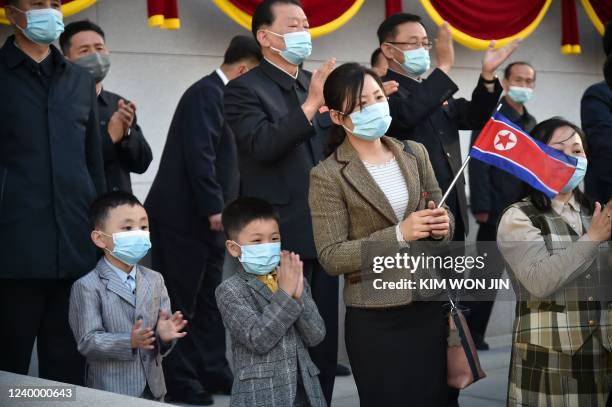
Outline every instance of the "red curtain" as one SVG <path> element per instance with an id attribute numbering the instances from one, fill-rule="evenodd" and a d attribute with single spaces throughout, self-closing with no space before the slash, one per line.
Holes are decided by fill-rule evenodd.
<path id="1" fill-rule="evenodd" d="M 402 12 L 402 0 L 386 0 L 386 8 L 385 13 L 387 17 L 388 17 L 394 14 Z"/>
<path id="2" fill-rule="evenodd" d="M 561 4 L 562 10 L 562 34 L 561 49 L 564 54 L 576 54 L 580 53 L 580 45 L 576 6 L 576 0 L 562 0 Z"/>
<path id="3" fill-rule="evenodd" d="M 608 22 L 612 20 L 612 0 L 590 0 L 589 2 L 591 6 L 599 18 L 604 25 Z"/>
<path id="4" fill-rule="evenodd" d="M 516 34 L 531 24 L 536 18 L 546 3 L 545 0 L 522 0 L 502 1 L 480 0 L 431 0 L 431 4 L 444 20 L 448 21 L 452 27 L 473 37 L 485 40 L 505 38 Z"/>
<path id="5" fill-rule="evenodd" d="M 177 0 L 147 0 L 149 26 L 167 29 L 176 29 L 180 28 L 180 24 Z"/>

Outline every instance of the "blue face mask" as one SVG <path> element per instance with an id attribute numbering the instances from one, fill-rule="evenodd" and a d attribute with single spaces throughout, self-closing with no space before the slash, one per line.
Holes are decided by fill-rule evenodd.
<path id="1" fill-rule="evenodd" d="M 280 242 L 246 245 L 240 245 L 235 242 L 233 242 L 241 248 L 241 256 L 238 258 L 246 272 L 255 275 L 266 275 L 273 271 L 280 261 L 281 246 Z"/>
<path id="2" fill-rule="evenodd" d="M 299 65 L 311 55 L 312 47 L 311 34 L 307 31 L 302 31 L 287 33 L 283 35 L 266 30 L 267 32 L 284 38 L 285 46 L 285 50 L 279 50 L 273 47 L 272 49 L 278 52 L 285 60 L 294 65 Z"/>
<path id="3" fill-rule="evenodd" d="M 36 43 L 44 45 L 48 45 L 57 39 L 64 30 L 64 26 L 62 13 L 57 10 L 49 8 L 43 9 L 36 9 L 25 12 L 14 7 L 12 8 L 26 15 L 27 25 L 25 30 L 18 26 L 27 38 Z"/>
<path id="4" fill-rule="evenodd" d="M 149 232 L 141 230 L 133 230 L 135 231 L 130 231 L 115 233 L 112 236 L 114 246 L 112 251 L 105 249 L 114 257 L 126 264 L 131 265 L 137 264 L 147 253 L 151 247 Z M 100 232 L 106 236 L 110 235 Z"/>
<path id="5" fill-rule="evenodd" d="M 389 105 L 387 101 L 383 101 L 366 107 L 360 110 L 354 112 L 349 115 L 354 125 L 353 131 L 344 126 L 343 127 L 355 136 L 368 141 L 373 141 L 383 136 L 387 131 L 390 126 L 392 119 L 389 112 Z"/>
<path id="6" fill-rule="evenodd" d="M 430 57 L 429 52 L 422 47 L 417 49 L 403 51 L 396 47 L 391 45 L 399 51 L 403 52 L 404 59 L 404 63 L 400 63 L 405 71 L 412 76 L 419 76 L 426 72 L 430 67 Z M 395 62 L 399 63 L 398 61 Z"/>
<path id="7" fill-rule="evenodd" d="M 576 156 L 577 161 L 577 165 L 574 173 L 572 177 L 563 188 L 560 192 L 568 193 L 574 190 L 582 181 L 586 173 L 588 161 L 585 157 Z"/>
<path id="8" fill-rule="evenodd" d="M 524 87 L 510 86 L 507 94 L 514 102 L 518 103 L 523 104 L 527 102 L 532 98 L 533 94 L 533 89 Z"/>

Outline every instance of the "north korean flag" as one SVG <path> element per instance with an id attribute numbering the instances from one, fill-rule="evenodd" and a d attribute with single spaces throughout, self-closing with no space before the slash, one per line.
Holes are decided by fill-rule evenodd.
<path id="1" fill-rule="evenodd" d="M 470 151 L 471 157 L 492 165 L 512 174 L 536 189 L 541 191 L 550 198 L 554 198 L 570 179 L 574 173 L 577 163 L 577 159 L 534 139 L 526 132 L 499 112 L 496 112 L 487 123 L 476 140 Z"/>

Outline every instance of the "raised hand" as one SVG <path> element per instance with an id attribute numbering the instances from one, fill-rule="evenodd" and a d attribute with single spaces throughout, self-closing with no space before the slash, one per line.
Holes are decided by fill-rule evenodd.
<path id="1" fill-rule="evenodd" d="M 602 205 L 598 202 L 595 203 L 595 208 L 587 234 L 591 241 L 598 243 L 611 239 L 612 223 L 612 198 L 603 210 Z"/>
<path id="2" fill-rule="evenodd" d="M 176 311 L 169 319 L 167 311 L 163 310 L 160 310 L 157 326 L 157 334 L 162 341 L 167 343 L 173 341 L 173 340 L 182 338 L 187 335 L 187 332 L 181 332 L 187 324 L 187 320 L 183 319 L 183 315 L 180 311 Z"/>
<path id="3" fill-rule="evenodd" d="M 449 25 L 448 22 L 444 22 L 439 28 L 438 35 L 435 41 L 435 48 L 437 67 L 444 72 L 448 74 L 454 63 L 454 47 Z"/>
<path id="4" fill-rule="evenodd" d="M 384 92 L 387 97 L 391 95 L 399 90 L 399 83 L 395 81 L 387 81 L 383 83 Z"/>
<path id="5" fill-rule="evenodd" d="M 143 349 L 150 350 L 154 349 L 154 344 L 155 338 L 153 330 L 149 328 L 142 329 L 142 319 L 138 319 L 132 328 L 131 335 L 131 346 L 133 350 L 139 348 Z"/>
<path id="6" fill-rule="evenodd" d="M 335 57 L 326 61 L 320 68 L 313 71 L 308 92 L 308 96 L 302 107 L 302 109 L 309 120 L 311 120 L 317 112 L 324 104 L 323 89 L 325 81 L 334 68 L 336 62 Z"/>
<path id="7" fill-rule="evenodd" d="M 483 57 L 482 64 L 482 74 L 484 79 L 489 80 L 493 79 L 496 71 L 518 47 L 520 44 L 521 40 L 517 39 L 509 44 L 499 49 L 495 49 L 495 40 L 491 41 Z"/>

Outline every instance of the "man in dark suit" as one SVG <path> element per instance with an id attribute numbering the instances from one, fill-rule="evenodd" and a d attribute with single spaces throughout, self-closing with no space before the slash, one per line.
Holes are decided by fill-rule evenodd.
<path id="1" fill-rule="evenodd" d="M 280 214 L 283 249 L 298 253 L 304 262 L 304 272 L 311 284 L 313 297 L 326 324 L 327 336 L 321 344 L 311 349 L 311 357 L 322 373 L 319 377 L 327 402 L 331 401 L 337 361 L 338 277 L 327 276 L 317 260 L 308 201 L 309 172 L 323 157 L 325 131 L 331 124 L 328 114 L 318 114 L 323 104 L 323 83 L 335 64 L 334 60 L 327 61 L 320 69 L 311 74 L 298 67 L 310 55 L 311 45 L 307 19 L 297 0 L 264 0 L 257 8 L 253 16 L 252 31 L 262 49 L 264 59 L 259 67 L 231 82 L 226 89 L 224 105 L 226 118 L 236 137 L 241 177 L 241 195 L 261 198 L 273 204 Z"/>
<path id="2" fill-rule="evenodd" d="M 490 46 L 483 58 L 481 75 L 469 101 L 462 98 L 456 99 L 451 96 L 459 89 L 448 75 L 454 61 L 454 53 L 451 35 L 447 23 L 441 26 L 436 46 L 437 66 L 426 79 L 421 76 L 429 69 L 429 51 L 434 43 L 429 39 L 419 16 L 405 13 L 389 16 L 380 26 L 377 33 L 381 49 L 390 64 L 384 81 L 395 81 L 399 83 L 399 91 L 390 96 L 389 104 L 393 120 L 388 135 L 401 139 L 409 139 L 425 144 L 440 187 L 445 193 L 462 164 L 458 130 L 481 129 L 494 110 L 501 95 L 502 88 L 494 72 L 518 46 L 517 41 L 497 51 Z M 456 220 L 454 240 L 463 241 L 468 231 L 467 204 L 463 176 L 445 201 Z"/>
<path id="3" fill-rule="evenodd" d="M 60 45 L 65 56 L 74 63 L 83 67 L 91 73 L 96 83 L 96 87 L 100 128 L 103 150 L 105 172 L 108 190 L 132 192 L 130 173 L 142 174 L 147 170 L 152 160 L 152 151 L 137 123 L 135 104 L 116 94 L 103 89 L 102 83 L 110 68 L 110 61 L 109 54 L 105 41 L 105 34 L 99 26 L 87 20 L 83 20 L 68 24 L 60 37 Z"/>
<path id="4" fill-rule="evenodd" d="M 477 241 L 478 252 L 482 254 L 487 253 L 488 259 L 487 278 L 500 278 L 503 271 L 503 260 L 500 253 L 496 247 L 496 236 L 497 224 L 504 209 L 519 200 L 522 189 L 522 181 L 516 177 L 510 176 L 502 170 L 478 160 L 471 160 L 469 166 L 470 200 L 471 210 L 478 224 Z M 505 94 L 501 101 L 500 112 L 506 117 L 529 133 L 536 126 L 536 120 L 527 110 L 525 106 L 532 96 L 536 81 L 536 73 L 533 67 L 527 62 L 518 61 L 509 64 L 505 69 L 502 84 Z M 493 306 L 493 301 L 474 301 L 464 305 L 471 309 L 467 317 L 473 339 L 478 350 L 488 350 L 489 346 L 484 339 L 488 322 Z M 474 131 L 471 138 L 473 144 L 480 132 Z"/>
<path id="5" fill-rule="evenodd" d="M 223 91 L 228 82 L 255 68 L 261 60 L 261 52 L 256 42 L 250 37 L 236 36 L 232 40 L 225 54 L 223 63 L 219 69 L 192 85 L 181 98 L 172 121 L 159 169 L 145 203 L 150 219 L 152 245 L 152 266 L 164 275 L 173 307 L 186 313 L 190 322 L 189 335 L 181 341 L 164 361 L 164 369 L 169 396 L 172 400 L 200 404 L 212 404 L 210 393 L 221 392 L 229 394 L 233 380 L 226 358 L 225 332 L 214 294 L 216 288 L 221 283 L 224 254 L 224 241 L 221 213 L 225 205 L 238 197 L 239 177 L 234 136 L 223 116 Z"/>
<path id="6" fill-rule="evenodd" d="M 68 323 L 69 292 L 73 282 L 96 265 L 96 251 L 89 238 L 88 206 L 105 187 L 100 138 L 98 131 L 94 81 L 86 71 L 67 62 L 58 49 L 50 44 L 57 39 L 63 27 L 60 0 L 9 0 L 6 4 L 7 16 L 14 28 L 14 36 L 10 36 L 0 50 L 0 87 L 3 91 L 0 101 L 0 260 L 0 304 L 4 317 L 0 339 L 0 370 L 27 375 L 33 346 L 37 340 L 39 376 L 47 379 L 76 384 L 82 383 L 84 375 L 84 361 L 77 351 L 76 344 Z M 28 21 L 29 11 L 34 11 L 43 28 L 35 29 Z"/>
<path id="7" fill-rule="evenodd" d="M 584 93 L 581 100 L 581 125 L 586 135 L 589 158 L 587 173 L 585 179 L 585 192 L 592 198 L 604 204 L 612 197 L 612 166 L 610 162 L 612 155 L 612 89 L 604 80 L 590 86 Z M 612 54 L 612 21 L 606 27 L 603 39 L 604 54 L 608 56 L 609 61 Z M 610 68 L 610 62 L 608 62 L 608 71 Z"/>

